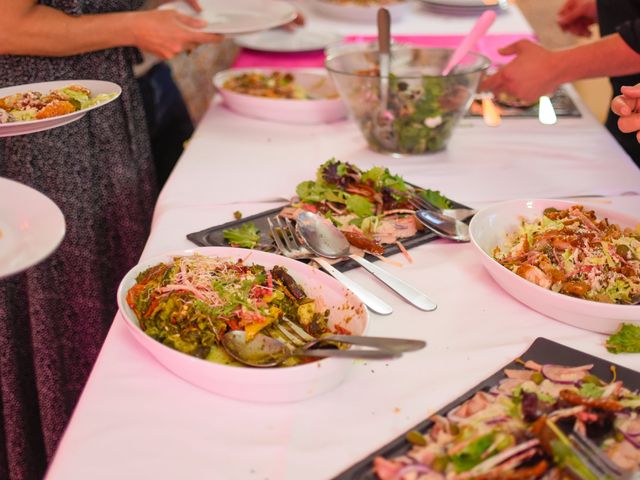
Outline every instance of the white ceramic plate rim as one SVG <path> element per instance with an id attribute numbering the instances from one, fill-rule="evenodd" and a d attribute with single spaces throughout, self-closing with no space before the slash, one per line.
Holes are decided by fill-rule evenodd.
<path id="1" fill-rule="evenodd" d="M 584 205 L 584 203 L 573 202 L 561 200 L 541 199 L 518 199 L 500 203 L 484 209 L 473 217 L 470 223 L 470 234 L 472 243 L 481 254 L 509 273 L 514 282 L 518 282 L 522 285 L 531 286 L 546 292 L 551 298 L 562 299 L 569 305 L 580 307 L 587 305 L 593 309 L 593 313 L 603 316 L 613 313 L 613 310 L 627 312 L 634 308 L 640 309 L 640 305 L 632 305 L 612 304 L 582 299 L 543 288 L 521 277 L 500 264 L 479 245 L 474 234 L 476 226 L 488 215 L 502 209 L 507 205 L 515 204 L 519 205 L 531 202 L 535 204 L 537 203 L 554 204 L 548 206 L 554 206 L 564 209 L 576 205 Z M 640 220 L 636 219 L 632 216 L 592 205 L 585 205 L 587 208 L 594 210 L 599 218 L 623 218 L 628 220 L 629 224 L 623 226 L 630 226 L 640 224 Z M 513 227 L 517 226 L 518 218 L 514 219 Z"/>
<path id="2" fill-rule="evenodd" d="M 243 28 L 229 24 L 210 24 L 201 29 L 193 29 L 202 32 L 218 34 L 247 34 L 282 26 L 294 20 L 298 15 L 296 9 L 288 3 L 282 0 L 265 0 L 264 3 L 271 4 L 273 7 L 282 8 L 283 11 L 281 15 L 272 14 L 262 9 L 263 19 L 262 23 L 251 28 Z M 162 5 L 157 8 L 176 10 L 185 14 L 197 17 L 198 13 L 182 0 L 176 0 Z M 243 6 L 243 0 L 235 0 L 227 3 L 233 6 L 234 13 L 236 14 L 244 8 L 251 10 L 250 6 Z M 203 9 L 207 8 L 208 0 L 201 0 L 200 4 Z M 224 12 L 215 12 L 223 16 Z"/>
<path id="3" fill-rule="evenodd" d="M 257 51 L 272 52 L 276 53 L 281 52 L 309 52 L 322 50 L 327 47 L 342 40 L 343 36 L 337 33 L 329 32 L 325 32 L 318 30 L 308 30 L 304 28 L 299 28 L 292 32 L 283 32 L 272 30 L 245 35 L 241 35 L 234 38 L 234 42 L 241 47 Z M 298 36 L 311 36 L 317 40 L 309 43 L 304 47 L 296 47 L 295 43 L 291 44 L 286 44 L 284 35 L 290 35 L 289 41 L 294 40 Z M 281 38 L 283 39 L 282 43 L 278 44 Z M 266 43 L 260 43 L 264 41 L 267 36 Z"/>
<path id="4" fill-rule="evenodd" d="M 65 219 L 59 207 L 45 195 L 34 189 L 19 182 L 5 178 L 0 177 L 0 207 L 6 207 L 18 215 L 27 205 L 31 211 L 35 211 L 48 220 L 44 223 L 35 222 L 32 216 L 21 220 L 27 221 L 32 228 L 28 234 L 40 242 L 35 249 L 30 247 L 26 256 L 20 258 L 20 262 L 4 265 L 0 262 L 0 278 L 21 272 L 45 259 L 56 250 L 64 237 L 66 229 Z M 8 236 L 13 234 L 14 229 L 10 232 L 4 232 L 0 238 L 0 253 L 3 253 L 3 241 L 9 241 Z M 24 255 L 24 238 L 20 244 Z M 15 231 L 24 232 L 17 225 Z M 15 239 L 20 242 L 20 237 Z"/>
<path id="5" fill-rule="evenodd" d="M 22 121 L 0 124 L 0 132 L 4 129 L 11 129 L 11 127 L 38 126 L 44 125 L 50 123 L 55 123 L 57 127 L 71 122 L 80 118 L 90 111 L 108 104 L 115 100 L 121 95 L 122 89 L 118 84 L 109 81 L 81 79 L 82 80 L 64 80 L 26 84 L 2 88 L 0 90 L 0 98 L 17 93 L 23 93 L 29 91 L 38 91 L 42 93 L 47 93 L 51 90 L 65 87 L 71 85 L 79 85 L 88 88 L 95 95 L 105 93 L 116 93 L 114 97 L 105 101 L 82 110 L 46 119 Z M 52 127 L 50 126 L 45 128 L 39 128 L 38 132 Z"/>
<path id="6" fill-rule="evenodd" d="M 194 357 L 164 345 L 146 334 L 132 319 L 135 315 L 126 303 L 126 297 L 129 286 L 124 285 L 134 277 L 134 273 L 138 273 L 149 267 L 168 260 L 175 256 L 190 256 L 196 254 L 233 258 L 244 258 L 251 263 L 251 255 L 257 253 L 259 257 L 264 255 L 278 257 L 280 262 L 285 266 L 294 262 L 309 268 L 313 268 L 295 260 L 271 253 L 231 247 L 198 247 L 193 249 L 179 250 L 169 252 L 145 259 L 131 269 L 123 278 L 118 288 L 117 295 L 117 301 L 120 315 L 128 327 L 152 342 L 156 342 L 160 346 L 168 353 L 177 355 L 191 363 L 198 366 L 207 365 L 210 369 L 228 372 L 232 369 L 238 373 L 238 381 L 242 382 L 242 376 L 244 372 L 252 376 L 258 370 L 262 377 L 262 381 L 255 383 L 269 382 L 278 379 L 283 376 L 283 372 L 296 372 L 302 369 L 317 368 L 318 362 L 336 363 L 342 361 L 341 359 L 327 358 L 305 364 L 279 368 L 266 368 L 258 369 L 242 366 L 226 365 Z M 356 304 L 357 310 L 363 314 L 364 329 L 361 335 L 365 335 L 370 321 L 367 309 L 355 295 L 351 294 L 351 300 Z M 318 270 L 313 272 L 321 276 L 325 281 L 347 292 L 347 290 L 332 277 Z M 295 279 L 298 274 L 292 273 Z"/>
<path id="7" fill-rule="evenodd" d="M 259 101 L 270 102 L 275 106 L 285 104 L 296 104 L 317 105 L 322 102 L 343 102 L 339 96 L 333 98 L 299 99 L 273 98 L 241 93 L 228 89 L 223 86 L 225 81 L 229 78 L 246 73 L 256 72 L 268 75 L 276 71 L 284 73 L 290 73 L 294 76 L 301 73 L 315 75 L 330 82 L 331 80 L 326 70 L 319 68 L 291 68 L 265 67 L 257 68 L 248 67 L 244 68 L 234 68 L 221 71 L 214 75 L 213 80 L 214 86 L 219 90 L 224 90 L 225 94 L 254 99 L 259 99 Z"/>

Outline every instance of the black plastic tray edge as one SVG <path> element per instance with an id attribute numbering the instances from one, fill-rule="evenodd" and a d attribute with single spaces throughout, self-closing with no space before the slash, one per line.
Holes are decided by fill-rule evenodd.
<path id="1" fill-rule="evenodd" d="M 224 246 L 224 244 L 212 243 L 207 241 L 207 237 L 214 232 L 218 232 L 228 228 L 236 227 L 244 223 L 258 220 L 275 215 L 286 205 L 255 214 L 241 219 L 228 222 L 224 224 L 211 227 L 200 231 L 187 234 L 187 239 L 197 245 L 202 247 L 209 246 Z M 402 239 L 402 244 L 406 250 L 440 238 L 431 232 L 425 230 L 413 237 Z M 332 265 L 342 272 L 356 268 L 360 265 L 352 260 L 345 260 Z M 401 252 L 396 244 L 386 245 L 384 257 L 389 256 Z M 452 201 L 453 206 L 457 208 L 469 208 L 465 205 Z M 379 259 L 375 256 L 368 254 L 364 256 L 371 261 L 378 261 Z"/>
<path id="2" fill-rule="evenodd" d="M 580 118 L 583 116 L 580 110 L 564 87 L 560 87 L 557 93 L 551 97 L 551 101 L 557 116 L 559 117 L 572 118 Z M 519 110 L 523 113 L 517 114 L 504 113 L 503 116 L 510 119 L 525 118 L 523 119 L 537 118 L 538 114 L 537 108 L 531 107 L 519 109 L 517 107 L 512 107 L 508 110 L 516 112 Z M 553 102 L 558 102 L 558 97 L 566 98 L 570 103 L 570 108 L 568 109 L 561 108 Z M 483 115 L 472 113 L 470 109 L 465 115 L 466 118 L 481 118 Z M 508 104 L 506 107 L 509 108 Z"/>
<path id="3" fill-rule="evenodd" d="M 626 387 L 634 390 L 640 388 L 640 373 L 608 361 L 563 345 L 539 336 L 520 357 L 524 360 L 532 360 L 542 363 L 550 363 L 574 366 L 593 363 L 592 373 L 601 378 L 606 379 L 611 377 L 610 366 L 615 365 L 618 379 L 623 381 Z M 374 458 L 378 456 L 389 458 L 404 454 L 411 446 L 406 439 L 406 435 L 409 431 L 417 430 L 424 434 L 433 424 L 432 420 L 426 419 L 374 452 L 333 478 L 333 480 L 377 480 L 378 478 L 373 471 L 372 466 Z M 496 384 L 505 377 L 504 368 L 520 368 L 522 367 L 513 361 L 435 413 L 443 416 L 452 409 L 470 398 L 481 390 L 487 389 Z"/>

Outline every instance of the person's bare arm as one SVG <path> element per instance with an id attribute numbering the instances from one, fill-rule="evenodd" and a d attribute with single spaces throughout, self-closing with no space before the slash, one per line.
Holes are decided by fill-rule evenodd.
<path id="1" fill-rule="evenodd" d="M 169 58 L 182 51 L 204 43 L 219 41 L 220 36 L 189 30 L 204 26 L 205 22 L 181 14 L 171 10 L 158 10 L 135 12 L 125 12 L 72 16 L 54 8 L 38 4 L 33 0 L 0 0 L 0 54 L 19 55 L 62 56 L 78 54 L 115 47 L 128 46 L 135 46 L 155 54 L 162 58 Z"/>
<path id="2" fill-rule="evenodd" d="M 495 74 L 484 80 L 480 89 L 512 95 L 527 101 L 535 101 L 540 96 L 553 92 L 560 84 L 580 79 L 607 76 L 621 76 L 640 72 L 640 55 L 631 48 L 619 34 L 613 34 L 591 43 L 563 50 L 552 51 L 530 41 L 522 40 L 502 49 L 499 53 L 517 56 Z"/>

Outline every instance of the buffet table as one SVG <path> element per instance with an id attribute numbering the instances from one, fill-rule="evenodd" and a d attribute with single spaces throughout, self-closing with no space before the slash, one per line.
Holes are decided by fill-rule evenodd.
<path id="1" fill-rule="evenodd" d="M 263 404 L 236 401 L 201 390 L 170 373 L 133 339 L 117 316 L 48 473 L 48 479 L 210 478 L 217 479 L 326 479 L 334 476 L 405 431 L 511 361 L 541 336 L 640 371 L 640 355 L 610 355 L 603 346 L 604 336 L 565 325 L 533 311 L 506 294 L 483 269 L 472 246 L 440 240 L 410 250 L 415 263 L 385 267 L 430 295 L 439 305 L 435 312 L 422 312 L 411 307 L 359 269 L 347 274 L 392 304 L 395 313 L 385 318 L 371 313 L 369 334 L 425 339 L 428 348 L 390 362 L 355 362 L 347 379 L 336 390 L 299 403 Z M 332 156 L 365 168 L 382 164 L 415 184 L 439 190 L 460 202 L 477 208 L 510 198 L 597 195 L 580 201 L 638 215 L 640 208 L 640 171 L 576 97 L 583 116 L 578 119 L 560 119 L 556 126 L 546 126 L 533 119 L 506 119 L 498 129 L 485 126 L 480 119 L 464 119 L 444 152 L 426 156 L 393 158 L 369 151 L 355 124 L 345 121 L 327 125 L 282 125 L 238 116 L 214 100 L 155 206 L 154 224 L 143 257 L 192 247 L 185 234 L 232 220 L 237 209 L 246 216 L 285 204 L 299 181 L 313 178 L 317 167 Z M 451 19 L 448 23 L 419 10 L 396 29 L 400 33 L 463 33 L 474 19 Z M 529 34 L 521 15 L 514 9 L 500 17 L 492 32 Z M 317 18 L 308 12 L 309 23 L 351 34 L 372 34 L 369 27 Z"/>

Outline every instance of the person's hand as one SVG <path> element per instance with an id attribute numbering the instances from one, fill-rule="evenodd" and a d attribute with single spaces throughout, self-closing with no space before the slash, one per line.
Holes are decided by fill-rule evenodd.
<path id="1" fill-rule="evenodd" d="M 556 76 L 556 62 L 554 53 L 535 43 L 528 40 L 521 40 L 498 50 L 501 55 L 517 55 L 512 61 L 501 68 L 494 74 L 484 79 L 480 86 L 478 91 L 490 91 L 497 95 L 502 93 L 519 99 L 525 102 L 536 102 L 540 96 L 554 91 L 562 81 Z"/>
<path id="2" fill-rule="evenodd" d="M 284 30 L 291 32 L 304 25 L 305 23 L 305 19 L 303 15 L 299 12 L 297 12 L 297 15 L 295 19 L 281 27 Z"/>
<path id="3" fill-rule="evenodd" d="M 202 10 L 198 0 L 182 0 L 186 3 L 197 12 L 201 12 Z M 174 0 L 161 0 L 159 4 L 167 3 Z"/>
<path id="4" fill-rule="evenodd" d="M 589 26 L 593 24 L 597 21 L 597 9 L 595 0 L 567 0 L 558 13 L 557 22 L 561 29 L 575 35 L 587 37 L 591 36 L 591 32 Z"/>
<path id="5" fill-rule="evenodd" d="M 640 84 L 634 86 L 623 86 L 621 89 L 622 95 L 615 96 L 611 103 L 611 108 L 614 113 L 620 117 L 618 121 L 618 127 L 622 132 L 627 133 L 637 132 L 636 137 L 640 143 L 640 111 L 638 111 L 640 107 Z"/>
<path id="6" fill-rule="evenodd" d="M 193 29 L 202 28 L 208 24 L 204 21 L 172 10 L 149 10 L 151 11 L 136 12 L 132 13 L 134 19 L 132 29 L 135 45 L 142 50 L 152 53 L 163 59 L 169 59 L 183 51 L 188 51 L 202 44 L 219 42 L 223 40 L 223 36 L 209 33 L 199 32 Z"/>

